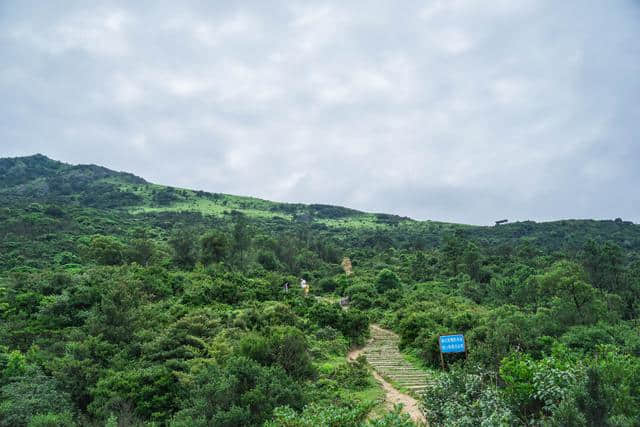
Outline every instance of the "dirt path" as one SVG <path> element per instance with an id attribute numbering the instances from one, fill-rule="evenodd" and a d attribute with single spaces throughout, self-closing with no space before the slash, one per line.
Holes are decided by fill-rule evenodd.
<path id="1" fill-rule="evenodd" d="M 397 404 L 402 404 L 404 412 L 408 414 L 417 425 L 428 425 L 426 418 L 420 409 L 418 401 L 409 395 L 401 392 L 381 376 L 389 376 L 392 380 L 406 382 L 407 386 L 419 391 L 416 386 L 423 387 L 423 378 L 426 378 L 426 373 L 412 373 L 418 370 L 409 366 L 410 371 L 407 370 L 407 363 L 399 352 L 397 345 L 397 336 L 390 331 L 385 330 L 375 325 L 371 326 L 372 337 L 365 347 L 349 351 L 348 360 L 354 360 L 363 353 L 373 368 L 373 376 L 379 382 L 386 393 L 385 404 L 390 411 Z"/>

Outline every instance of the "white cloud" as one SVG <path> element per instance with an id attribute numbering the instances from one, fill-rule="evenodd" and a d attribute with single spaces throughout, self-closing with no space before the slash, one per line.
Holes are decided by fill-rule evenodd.
<path id="1" fill-rule="evenodd" d="M 133 23 L 131 18 L 125 11 L 105 9 L 101 10 L 83 10 L 64 17 L 53 23 L 47 22 L 42 24 L 46 26 L 44 29 L 31 22 L 26 22 L 11 31 L 13 38 L 21 42 L 25 41 L 37 49 L 42 50 L 54 55 L 58 55 L 69 51 L 80 50 L 92 55 L 118 57 L 126 55 L 129 51 L 129 45 L 125 35 L 125 28 Z"/>
<path id="2" fill-rule="evenodd" d="M 470 50 L 473 45 L 473 41 L 470 35 L 459 29 L 448 28 L 437 32 L 434 36 L 434 44 L 439 48 L 452 55 L 456 55 L 464 53 Z"/>

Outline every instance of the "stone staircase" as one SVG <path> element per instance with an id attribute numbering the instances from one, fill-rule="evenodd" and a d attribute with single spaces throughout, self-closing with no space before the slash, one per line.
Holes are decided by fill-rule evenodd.
<path id="1" fill-rule="evenodd" d="M 404 359 L 398 348 L 399 341 L 399 337 L 392 332 L 373 325 L 372 324 L 371 331 L 372 338 L 364 349 L 363 354 L 366 358 L 369 364 L 381 375 L 401 387 L 409 391 L 413 394 L 418 395 L 422 392 L 427 385 L 427 373 L 420 369 L 414 367 Z"/>

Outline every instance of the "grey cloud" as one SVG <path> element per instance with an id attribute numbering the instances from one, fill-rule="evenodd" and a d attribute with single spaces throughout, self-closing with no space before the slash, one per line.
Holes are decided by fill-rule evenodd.
<path id="1" fill-rule="evenodd" d="M 133 172 L 159 183 L 295 202 L 330 203 L 427 219 L 488 223 L 498 217 L 541 220 L 572 217 L 621 218 L 640 221 L 638 183 L 640 92 L 639 2 L 465 1 L 452 0 L 421 2 L 308 2 L 254 1 L 232 3 L 188 2 L 3 2 L 0 6 L 0 52 L 5 65 L 0 71 L 0 94 L 4 100 L 0 123 L 0 155 L 20 155 L 38 152 L 69 162 L 95 163 Z"/>

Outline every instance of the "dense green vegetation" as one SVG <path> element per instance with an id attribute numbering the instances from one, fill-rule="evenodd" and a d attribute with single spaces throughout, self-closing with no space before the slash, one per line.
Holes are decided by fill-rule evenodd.
<path id="1" fill-rule="evenodd" d="M 134 425 L 207 426 L 412 425 L 400 412 L 384 413 L 379 406 L 381 394 L 362 360 L 351 364 L 344 359 L 349 347 L 364 343 L 370 322 L 377 322 L 399 333 L 404 353 L 433 371 L 431 384 L 422 398 L 431 425 L 538 425 L 639 426 L 640 414 L 640 226 L 618 219 L 610 221 L 570 220 L 537 224 L 531 221 L 492 227 L 474 227 L 360 212 L 340 207 L 274 203 L 257 199 L 157 186 L 135 176 L 94 166 L 70 166 L 39 155 L 0 162 L 0 426 Z M 446 373 L 439 370 L 438 334 L 465 333 L 470 357 L 450 356 Z M 297 285 L 302 277 L 311 283 L 311 296 L 305 297 Z M 350 297 L 350 309 L 342 310 L 336 302 L 338 296 Z M 354 269 L 348 276 L 340 265 L 347 256 Z"/>

